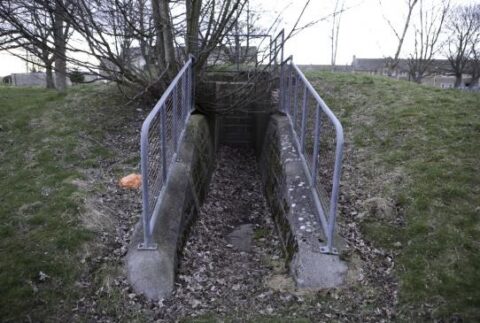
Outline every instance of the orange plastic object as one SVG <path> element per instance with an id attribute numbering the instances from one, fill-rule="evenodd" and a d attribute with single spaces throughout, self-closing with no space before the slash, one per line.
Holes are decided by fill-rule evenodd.
<path id="1" fill-rule="evenodd" d="M 120 187 L 124 188 L 139 189 L 141 185 L 141 175 L 139 174 L 129 174 L 121 179 L 119 183 Z"/>

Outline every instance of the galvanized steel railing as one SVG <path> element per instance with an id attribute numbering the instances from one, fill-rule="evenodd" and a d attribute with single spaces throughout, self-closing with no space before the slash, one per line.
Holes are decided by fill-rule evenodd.
<path id="1" fill-rule="evenodd" d="M 269 48 L 269 63 L 272 69 L 276 67 L 277 65 L 281 65 L 284 59 L 284 45 L 285 39 L 284 32 L 283 28 L 277 35 L 277 36 L 270 41 Z"/>
<path id="2" fill-rule="evenodd" d="M 337 253 L 333 245 L 341 171 L 344 140 L 343 129 L 341 123 L 309 82 L 301 71 L 293 62 L 292 55 L 282 63 L 280 74 L 280 88 L 279 99 L 280 109 L 287 114 L 294 132 L 295 143 L 300 153 L 307 176 L 318 215 L 321 224 L 327 240 L 326 244 L 321 251 L 327 253 Z"/>
<path id="3" fill-rule="evenodd" d="M 181 140 L 189 117 L 194 105 L 194 59 L 191 55 L 187 61 L 156 104 L 143 123 L 141 131 L 141 159 L 143 219 L 144 241 L 139 245 L 139 249 L 157 249 L 152 236 L 156 218 L 159 211 L 161 198 L 167 179 L 168 171 L 171 164 L 175 159 L 178 147 Z"/>

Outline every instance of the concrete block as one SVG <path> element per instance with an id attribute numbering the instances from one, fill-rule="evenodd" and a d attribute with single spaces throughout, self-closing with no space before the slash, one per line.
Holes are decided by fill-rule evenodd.
<path id="1" fill-rule="evenodd" d="M 326 239 L 314 205 L 312 194 L 304 168 L 302 160 L 294 144 L 293 130 L 286 116 L 280 114 L 276 114 L 271 116 L 265 137 L 260 163 L 260 168 L 267 198 L 283 245 L 290 272 L 296 283 L 297 287 L 305 289 L 317 289 L 337 287 L 343 284 L 347 271 L 347 265 L 336 255 L 328 255 L 320 253 L 320 248 L 326 244 Z"/>
<path id="2" fill-rule="evenodd" d="M 154 215 L 155 221 L 153 235 L 154 241 L 159 247 L 155 250 L 140 250 L 136 247 L 143 241 L 143 225 L 139 223 L 134 232 L 126 259 L 126 264 L 129 281 L 136 293 L 145 295 L 148 299 L 159 300 L 169 296 L 173 290 L 177 263 L 178 250 L 181 246 L 184 239 L 183 235 L 191 221 L 194 213 L 200 205 L 202 192 L 206 191 L 210 178 L 214 163 L 213 143 L 210 137 L 209 127 L 205 117 L 201 115 L 194 115 L 190 117 L 185 136 L 180 145 L 176 160 L 171 166 L 159 209 L 158 214 Z M 195 186 L 192 173 L 201 173 L 202 175 L 197 176 Z"/>

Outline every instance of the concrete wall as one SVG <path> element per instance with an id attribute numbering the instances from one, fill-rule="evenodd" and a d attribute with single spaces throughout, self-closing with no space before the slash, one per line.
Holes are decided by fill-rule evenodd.
<path id="1" fill-rule="evenodd" d="M 202 115 L 192 115 L 188 123 L 185 136 L 180 145 L 177 159 L 171 167 L 162 200 L 158 218 L 155 225 L 153 236 L 158 246 L 157 250 L 138 250 L 136 246 L 142 242 L 143 234 L 143 227 L 140 223 L 136 228 L 127 256 L 128 278 L 135 291 L 151 299 L 157 300 L 168 296 L 173 291 L 177 264 L 177 255 L 183 243 L 188 227 L 205 197 L 215 161 L 215 142 L 230 144 L 243 144 L 243 136 L 249 139 L 249 144 L 257 150 L 266 197 L 273 215 L 291 273 L 299 288 L 316 289 L 335 287 L 343 283 L 347 267 L 336 255 L 321 254 L 320 249 L 326 242 L 313 205 L 311 193 L 303 167 L 302 161 L 294 145 L 292 129 L 286 116 L 267 111 L 272 107 L 271 103 L 266 105 L 253 105 L 247 110 L 220 116 L 212 113 L 208 118 Z M 228 117 L 233 128 L 232 137 L 227 136 L 229 130 L 225 130 L 225 117 Z M 235 138 L 234 133 L 248 126 L 248 133 L 238 133 L 241 137 Z M 237 113 L 245 113 L 240 118 Z"/>
<path id="2" fill-rule="evenodd" d="M 310 189 L 301 158 L 294 144 L 292 128 L 286 116 L 279 114 L 273 114 L 269 121 L 259 163 L 267 201 L 270 207 L 282 244 L 288 266 L 298 288 L 317 289 L 336 287 L 343 284 L 347 269 L 346 264 L 341 261 L 338 256 L 321 253 L 320 248 L 325 245 L 326 239 L 315 209 Z"/>
<path id="3" fill-rule="evenodd" d="M 37 72 L 33 73 L 17 73 L 11 74 L 12 81 L 12 85 L 23 87 L 21 86 L 28 87 L 35 86 L 46 87 L 46 74 L 43 72 Z M 67 85 L 70 87 L 71 83 L 68 77 L 67 78 Z M 54 81 L 55 83 L 55 72 L 53 76 Z"/>
<path id="4" fill-rule="evenodd" d="M 201 108 L 209 111 L 209 118 L 211 122 L 216 141 L 216 146 L 220 144 L 235 145 L 245 145 L 260 150 L 267 123 L 268 117 L 276 108 L 272 103 L 271 89 L 272 83 L 263 81 L 259 83 L 258 79 L 270 79 L 269 75 L 260 73 L 257 75 L 243 75 L 224 73 L 217 73 L 209 76 L 209 80 L 201 84 L 197 93 L 201 93 L 198 98 L 197 102 Z"/>
<path id="5" fill-rule="evenodd" d="M 127 267 L 129 280 L 136 292 L 143 294 L 148 298 L 157 300 L 167 296 L 173 291 L 177 260 L 178 249 L 182 246 L 187 229 L 204 199 L 215 163 L 212 137 L 206 117 L 198 114 L 191 116 L 186 129 L 186 134 L 180 145 L 179 152 L 169 171 L 169 175 L 158 216 L 154 228 L 153 237 L 158 246 L 156 250 L 138 250 L 137 246 L 143 241 L 143 226 L 139 223 L 133 235 L 131 244 L 127 256 Z"/>

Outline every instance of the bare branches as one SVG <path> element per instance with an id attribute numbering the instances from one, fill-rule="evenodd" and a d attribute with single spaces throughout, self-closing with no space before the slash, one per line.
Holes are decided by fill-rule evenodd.
<path id="1" fill-rule="evenodd" d="M 418 0 L 409 0 L 406 2 L 407 6 L 407 13 L 402 29 L 396 28 L 390 19 L 388 19 L 384 14 L 384 18 L 396 37 L 398 42 L 395 53 L 392 59 L 388 63 L 389 75 L 392 75 L 393 71 L 397 66 L 399 62 L 399 59 L 401 52 L 405 39 L 407 32 L 410 26 L 411 19 L 414 9 L 418 2 Z M 381 7 L 381 0 L 379 0 L 380 5 Z"/>
<path id="2" fill-rule="evenodd" d="M 22 48 L 28 53 L 27 56 L 16 55 L 27 61 L 31 60 L 28 56 L 28 54 L 32 55 L 38 59 L 46 70 L 47 76 L 47 87 L 54 87 L 52 70 L 54 61 L 57 78 L 57 87 L 61 90 L 65 89 L 66 79 L 66 61 L 65 44 L 69 36 L 68 27 L 65 25 L 62 17 L 64 4 L 61 0 L 52 1 L 44 0 L 7 0 L 0 2 L 0 18 L 2 22 L 0 26 L 0 32 L 1 36 L 0 45 L 0 49 L 7 50 L 17 48 Z"/>
<path id="3" fill-rule="evenodd" d="M 418 24 L 415 25 L 415 46 L 413 52 L 408 60 L 409 72 L 411 77 L 415 82 L 420 83 L 424 76 L 428 73 L 434 56 L 439 50 L 438 42 L 443 29 L 445 20 L 447 16 L 450 6 L 450 2 L 448 1 L 444 2 L 441 6 L 436 6 L 432 2 L 432 6 L 429 9 L 425 10 L 424 1 L 420 0 L 419 15 Z"/>
<path id="4" fill-rule="evenodd" d="M 472 49 L 477 46 L 471 47 L 473 41 L 478 39 L 478 34 L 480 31 L 479 15 L 480 17 L 480 5 L 469 5 L 471 6 L 455 7 L 448 19 L 447 27 L 450 34 L 447 49 L 447 56 L 456 79 L 455 83 L 455 87 L 460 87 L 462 84 L 462 75 L 464 74 Z"/>
<path id="5" fill-rule="evenodd" d="M 340 27 L 341 20 L 345 5 L 345 0 L 336 0 L 332 18 L 331 35 L 330 34 L 331 44 L 331 65 L 333 70 L 336 64 L 336 60 L 338 49 L 338 43 Z"/>

